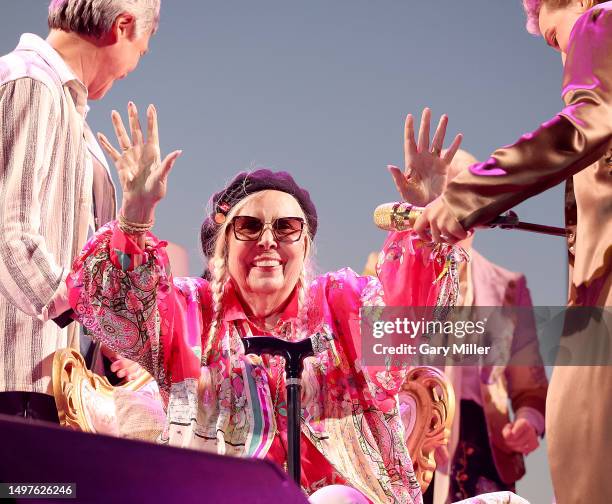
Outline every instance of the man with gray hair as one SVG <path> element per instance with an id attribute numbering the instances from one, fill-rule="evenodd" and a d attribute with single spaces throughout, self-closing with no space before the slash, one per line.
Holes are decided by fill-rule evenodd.
<path id="1" fill-rule="evenodd" d="M 52 320 L 69 309 L 65 280 L 71 264 L 92 231 L 114 218 L 116 209 L 115 191 L 104 156 L 85 120 L 88 99 L 101 99 L 115 83 L 135 69 L 141 56 L 147 52 L 149 39 L 157 27 L 161 0 L 51 0 L 49 7 L 49 34 L 46 40 L 31 34 L 24 34 L 15 50 L 0 59 L 0 413 L 58 422 L 51 381 L 53 355 L 58 348 L 79 347 L 78 327 L 59 328 Z M 131 362 L 116 361 L 112 368 L 122 378 L 140 372 Z"/>

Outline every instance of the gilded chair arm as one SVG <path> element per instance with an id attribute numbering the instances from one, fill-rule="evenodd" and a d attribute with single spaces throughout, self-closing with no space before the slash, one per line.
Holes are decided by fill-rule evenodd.
<path id="1" fill-rule="evenodd" d="M 455 397 L 452 385 L 442 372 L 432 367 L 421 366 L 410 370 L 399 392 L 400 406 L 404 405 L 412 409 L 412 413 L 408 415 L 402 415 L 407 431 L 406 443 L 411 457 L 418 482 L 424 492 L 431 482 L 436 466 L 434 455 L 436 449 L 440 446 L 447 445 L 449 440 L 451 427 L 455 411 Z"/>

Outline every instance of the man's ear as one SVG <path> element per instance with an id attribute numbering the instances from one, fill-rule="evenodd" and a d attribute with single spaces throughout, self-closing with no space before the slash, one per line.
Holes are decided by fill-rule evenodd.
<path id="1" fill-rule="evenodd" d="M 132 14 L 128 13 L 121 13 L 115 20 L 113 27 L 113 33 L 117 41 L 125 38 L 130 39 L 134 37 L 136 24 L 136 19 Z"/>

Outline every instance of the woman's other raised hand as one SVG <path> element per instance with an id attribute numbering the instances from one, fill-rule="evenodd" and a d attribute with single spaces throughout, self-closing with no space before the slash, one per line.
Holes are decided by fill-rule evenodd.
<path id="1" fill-rule="evenodd" d="M 462 141 L 462 135 L 458 134 L 448 149 L 443 152 L 443 147 L 449 117 L 442 115 L 430 145 L 430 132 L 431 112 L 430 108 L 425 108 L 422 114 L 417 144 L 414 134 L 414 117 L 409 113 L 405 121 L 404 138 L 404 147 L 405 167 L 403 171 L 396 166 L 389 165 L 388 169 L 400 194 L 404 200 L 416 206 L 424 206 L 431 202 L 444 191 L 447 183 L 448 171 L 452 160 Z"/>

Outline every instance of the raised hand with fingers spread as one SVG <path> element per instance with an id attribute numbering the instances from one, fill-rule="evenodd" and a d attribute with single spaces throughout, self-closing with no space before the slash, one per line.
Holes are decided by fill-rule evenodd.
<path id="1" fill-rule="evenodd" d="M 404 138 L 404 147 L 405 167 L 403 171 L 396 166 L 390 165 L 388 167 L 397 188 L 404 200 L 417 206 L 425 206 L 442 193 L 446 186 L 449 166 L 462 141 L 462 134 L 457 134 L 450 147 L 443 153 L 443 146 L 449 117 L 442 115 L 430 146 L 430 132 L 431 112 L 430 108 L 425 108 L 422 113 L 418 139 L 418 144 L 415 140 L 414 131 L 414 117 L 409 113 L 405 121 Z"/>
<path id="2" fill-rule="evenodd" d="M 114 162 L 117 169 L 123 192 L 121 215 L 126 221 L 145 224 L 153 222 L 155 206 L 166 195 L 168 174 L 182 151 L 178 150 L 170 153 L 162 161 L 160 152 L 157 113 L 155 107 L 151 104 L 147 109 L 147 136 L 145 141 L 141 127 L 136 106 L 131 101 L 128 105 L 128 114 L 131 139 L 127 132 L 120 115 L 117 111 L 113 110 L 112 115 L 112 121 L 121 152 L 114 148 L 104 134 L 98 132 L 98 138 L 102 146 Z"/>

